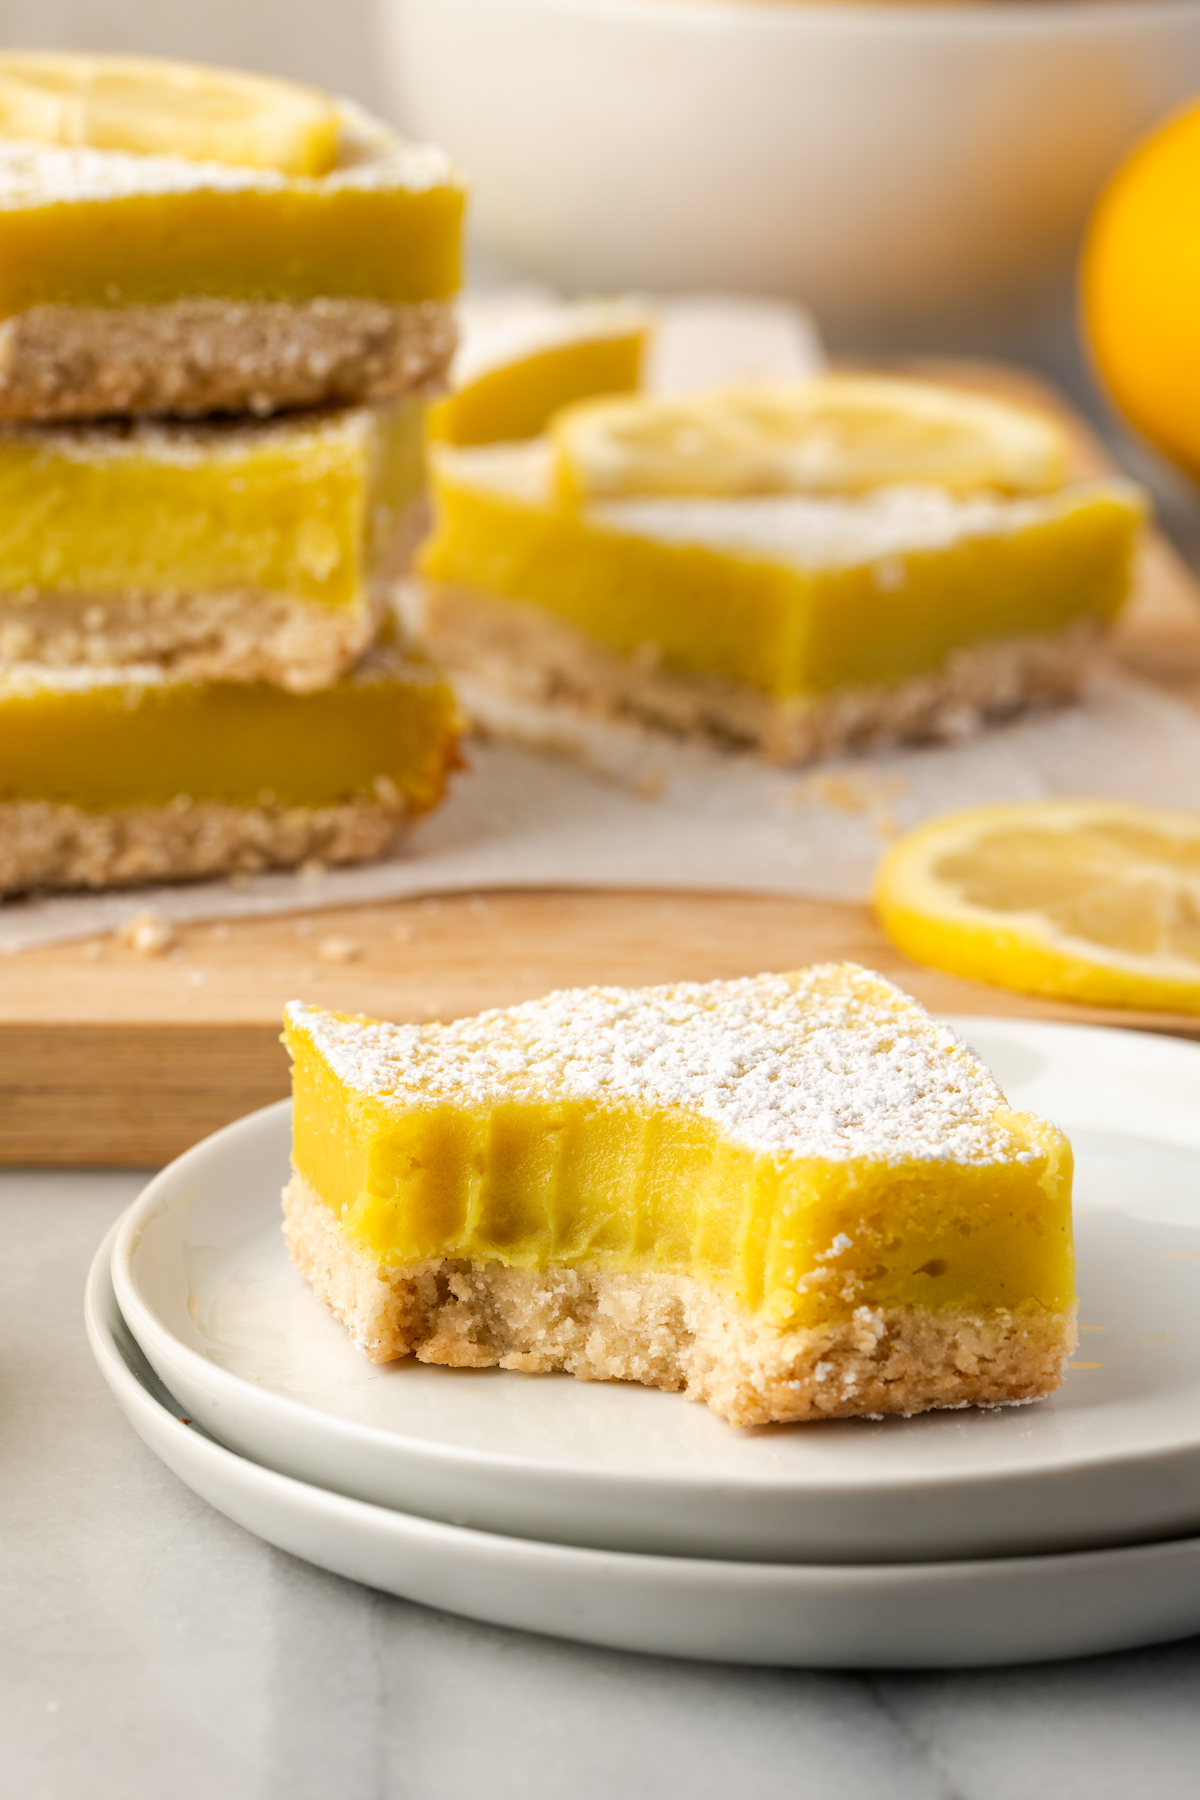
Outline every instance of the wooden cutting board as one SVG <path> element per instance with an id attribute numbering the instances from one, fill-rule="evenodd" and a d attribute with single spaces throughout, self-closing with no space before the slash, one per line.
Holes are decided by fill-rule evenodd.
<path id="1" fill-rule="evenodd" d="M 534 997 L 564 985 L 714 979 L 846 957 L 892 976 L 930 1009 L 1113 1024 L 1200 1037 L 1200 1018 L 1087 1009 L 1032 999 L 921 968 L 884 940 L 866 906 L 793 898 L 627 892 L 502 892 L 405 901 L 272 919 L 186 925 L 158 955 L 145 955 L 109 939 L 37 949 L 0 960 L 0 1164 L 155 1166 L 230 1120 L 287 1094 L 287 1065 L 278 1039 L 280 1010 L 288 998 L 405 1021 L 445 1019 Z M 1145 546 L 1133 601 L 1117 633 L 1116 652 L 1125 665 L 1200 708 L 1200 589 L 1166 543 L 1154 537 Z M 1063 402 L 1029 377 L 988 365 L 923 365 L 944 380 L 1025 396 L 1062 414 Z M 1085 425 L 1069 415 L 1082 473 L 1109 466 Z"/>

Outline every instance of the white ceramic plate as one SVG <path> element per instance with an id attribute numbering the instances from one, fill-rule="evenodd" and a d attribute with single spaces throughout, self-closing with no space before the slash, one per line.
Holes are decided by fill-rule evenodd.
<path id="1" fill-rule="evenodd" d="M 772 1561 L 879 1562 L 1036 1553 L 1172 1537 L 1200 1530 L 1200 1047 L 1147 1035 L 1011 1021 L 958 1021 L 1016 1104 L 1044 1112 L 1071 1133 L 1078 1156 L 1078 1231 L 1084 1336 L 1060 1396 L 1040 1406 L 738 1431 L 683 1399 L 629 1385 L 583 1385 L 567 1377 L 368 1363 L 290 1267 L 279 1232 L 279 1191 L 288 1171 L 288 1108 L 267 1109 L 200 1144 L 156 1178 L 123 1223 L 112 1271 L 121 1312 L 160 1378 L 217 1439 L 258 1462 L 340 1493 L 476 1528 L 601 1548 Z"/>
<path id="2" fill-rule="evenodd" d="M 100 1369 L 141 1438 L 190 1488 L 236 1522 L 283 1550 L 366 1585 L 473 1618 L 605 1646 L 692 1659 L 825 1667 L 939 1667 L 1036 1661 L 1113 1651 L 1190 1635 L 1200 1628 L 1200 1540 L 1189 1540 L 1067 1556 L 857 1568 L 707 1561 L 579 1549 L 471 1531 L 356 1501 L 272 1472 L 221 1447 L 188 1422 L 151 1372 L 121 1318 L 111 1283 L 111 1233 L 92 1265 L 85 1308 L 89 1338 Z"/>

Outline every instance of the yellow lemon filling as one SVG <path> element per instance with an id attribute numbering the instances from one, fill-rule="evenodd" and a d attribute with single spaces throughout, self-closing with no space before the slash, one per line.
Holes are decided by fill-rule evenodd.
<path id="1" fill-rule="evenodd" d="M 457 290 L 464 189 L 448 160 L 435 150 L 408 145 L 359 115 L 341 109 L 335 167 L 313 175 L 190 157 L 184 136 L 175 154 L 137 154 L 130 150 L 42 144 L 24 139 L 0 140 L 0 319 L 48 304 L 107 308 L 218 297 L 229 300 L 292 301 L 344 296 L 394 303 L 447 299 Z"/>
<path id="2" fill-rule="evenodd" d="M 529 445 L 437 451 L 432 465 L 437 524 L 420 557 L 421 572 L 435 584 L 541 609 L 613 653 L 679 674 L 718 676 L 782 701 L 851 687 L 895 685 L 942 667 L 954 650 L 1034 634 L 1059 634 L 1082 621 L 1110 621 L 1128 593 L 1133 546 L 1145 507 L 1137 489 L 1122 481 L 1095 482 L 1031 497 L 956 496 L 936 486 L 893 487 L 854 497 L 789 494 L 735 498 L 657 497 L 567 505 L 556 493 L 552 452 L 543 440 Z"/>
<path id="3" fill-rule="evenodd" d="M 454 760 L 457 723 L 453 696 L 428 664 L 388 648 L 370 654 L 354 672 L 323 691 L 296 695 L 271 684 L 178 681 L 155 669 L 52 670 L 36 665 L 12 665 L 0 675 L 0 805 L 39 802 L 96 811 L 213 802 L 236 807 L 327 807 L 362 799 L 402 805 L 406 814 L 422 813 L 437 803 Z"/>
<path id="4" fill-rule="evenodd" d="M 1070 1145 L 1050 1124 L 1010 1109 L 986 1070 L 954 1036 L 882 979 L 847 964 L 740 981 L 639 990 L 583 989 L 445 1026 L 393 1026 L 290 1005 L 285 1038 L 294 1061 L 294 1164 L 347 1241 L 373 1265 L 397 1268 L 445 1256 L 527 1270 L 566 1268 L 692 1277 L 775 1328 L 799 1329 L 851 1318 L 861 1307 L 1043 1316 L 1067 1314 L 1074 1303 Z"/>
<path id="5" fill-rule="evenodd" d="M 391 582 L 412 548 L 423 494 L 421 402 L 410 398 L 381 407 L 287 415 L 269 421 L 107 423 L 87 426 L 0 425 L 0 657 L 55 665 L 159 663 L 197 678 L 271 679 L 299 691 L 332 681 L 365 649 L 379 626 Z"/>
<path id="6" fill-rule="evenodd" d="M 293 416 L 269 422 L 63 426 L 11 425 L 0 429 L 0 611 L 46 593 L 87 595 L 93 600 L 130 593 L 216 593 L 226 589 L 283 595 L 324 608 L 361 607 L 371 575 L 390 550 L 398 524 L 421 492 L 422 405 L 410 398 L 390 407 Z"/>

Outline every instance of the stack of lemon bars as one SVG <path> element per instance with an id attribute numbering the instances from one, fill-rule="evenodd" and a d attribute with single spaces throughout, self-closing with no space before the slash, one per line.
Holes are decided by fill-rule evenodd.
<path id="1" fill-rule="evenodd" d="M 422 495 L 423 397 L 441 386 L 453 352 L 463 186 L 440 152 L 408 145 L 351 108 L 289 83 L 140 59 L 9 54 L 0 58 L 0 894 L 350 861 L 383 851 L 404 824 L 436 803 L 455 759 L 456 717 L 451 691 L 398 637 L 388 596 L 413 547 Z"/>

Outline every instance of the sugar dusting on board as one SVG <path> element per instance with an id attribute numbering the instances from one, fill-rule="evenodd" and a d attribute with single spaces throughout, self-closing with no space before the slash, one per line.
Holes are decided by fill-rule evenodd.
<path id="1" fill-rule="evenodd" d="M 287 1010 L 292 1028 L 309 1036 L 338 1078 L 353 1089 L 405 1108 L 566 1100 L 687 1108 L 718 1125 L 729 1138 L 759 1152 L 888 1162 L 938 1160 L 980 1164 L 1031 1156 L 994 1115 L 1004 1099 L 988 1071 L 959 1040 L 888 982 L 851 964 L 832 964 L 786 975 L 645 989 L 597 988 L 560 991 L 541 1000 L 440 1026 L 404 1026 L 345 1020 L 294 1001 Z"/>

